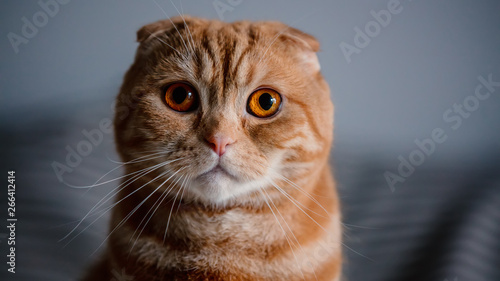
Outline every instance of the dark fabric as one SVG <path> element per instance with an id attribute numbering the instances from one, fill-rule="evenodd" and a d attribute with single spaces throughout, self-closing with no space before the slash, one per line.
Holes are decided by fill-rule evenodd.
<path id="1" fill-rule="evenodd" d="M 395 169 L 389 163 L 386 156 L 352 155 L 343 151 L 337 151 L 335 161 L 342 199 L 346 228 L 345 242 L 350 249 L 345 247 L 347 261 L 344 271 L 350 280 L 460 280 L 489 281 L 500 280 L 500 158 L 498 153 L 489 155 L 480 163 L 470 163 L 465 159 L 418 167 L 405 183 L 399 183 L 393 193 L 383 175 L 385 171 Z"/>

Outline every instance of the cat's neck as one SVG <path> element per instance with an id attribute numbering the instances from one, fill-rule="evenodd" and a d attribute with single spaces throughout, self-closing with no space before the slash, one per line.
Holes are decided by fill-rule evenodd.
<path id="1" fill-rule="evenodd" d="M 138 263 L 145 267 L 154 265 L 172 270 L 181 270 L 189 268 L 194 261 L 200 262 L 209 269 L 213 266 L 223 266 L 217 270 L 242 271 L 241 266 L 249 263 L 267 265 L 280 260 L 284 261 L 282 274 L 297 271 L 298 266 L 293 260 L 301 256 L 306 264 L 310 254 L 329 247 L 326 256 L 340 258 L 340 249 L 336 248 L 340 239 L 340 227 L 338 213 L 338 204 L 329 168 L 325 167 L 316 183 L 310 186 L 302 186 L 302 190 L 295 190 L 292 199 L 282 197 L 278 200 L 270 200 L 259 206 L 237 206 L 215 209 L 196 204 L 182 204 L 166 199 L 159 208 L 155 209 L 154 203 L 158 198 L 151 198 L 144 202 L 142 207 L 136 210 L 133 209 L 145 199 L 141 196 L 129 196 L 128 202 L 114 212 L 112 224 L 113 228 L 120 224 L 129 213 L 134 212 L 120 227 L 119 235 L 112 235 L 111 251 L 121 264 Z M 270 274 L 277 269 L 276 264 L 267 268 Z M 174 257 L 185 256 L 185 262 L 176 261 Z M 132 247 L 137 247 L 141 252 L 133 251 Z M 150 219 L 150 210 L 156 210 Z M 213 262 L 214 257 L 219 263 Z"/>

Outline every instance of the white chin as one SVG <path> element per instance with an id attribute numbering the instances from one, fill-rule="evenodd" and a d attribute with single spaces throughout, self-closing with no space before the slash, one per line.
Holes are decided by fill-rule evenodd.
<path id="1" fill-rule="evenodd" d="M 209 201 L 206 203 L 220 204 L 233 197 L 235 192 L 237 188 L 238 183 L 231 176 L 224 172 L 218 171 L 216 172 L 210 172 L 202 175 L 195 179 L 192 183 L 188 188 L 195 196 L 204 201 Z"/>
<path id="2" fill-rule="evenodd" d="M 193 180 L 188 189 L 197 199 L 209 204 L 224 205 L 229 199 L 235 199 L 239 196 L 249 193 L 259 187 L 249 182 L 245 183 L 239 182 L 236 178 L 222 171 L 215 171 L 204 174 Z"/>

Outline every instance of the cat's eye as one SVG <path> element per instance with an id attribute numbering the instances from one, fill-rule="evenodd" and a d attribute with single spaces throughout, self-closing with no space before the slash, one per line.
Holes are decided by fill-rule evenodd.
<path id="1" fill-rule="evenodd" d="M 274 90 L 266 88 L 262 88 L 257 90 L 251 94 L 248 100 L 247 107 L 247 111 L 251 114 L 257 117 L 261 118 L 270 117 L 276 114 L 279 110 L 281 105 L 282 99 L 280 94 Z"/>
<path id="2" fill-rule="evenodd" d="M 181 112 L 185 112 L 193 110 L 196 108 L 198 101 L 198 96 L 194 88 L 188 84 L 182 83 L 175 83 L 168 86 L 165 91 L 165 100 L 168 106 L 174 110 Z"/>

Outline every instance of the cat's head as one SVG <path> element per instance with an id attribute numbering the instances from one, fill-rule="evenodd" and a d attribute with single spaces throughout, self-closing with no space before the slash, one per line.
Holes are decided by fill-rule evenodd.
<path id="1" fill-rule="evenodd" d="M 142 171 L 137 173 L 157 186 L 164 183 L 159 192 L 168 189 L 172 195 L 182 195 L 184 199 L 217 206 L 262 199 L 263 194 L 271 196 L 291 181 L 313 180 L 327 163 L 333 131 L 333 109 L 328 86 L 321 75 L 317 55 L 319 44 L 312 36 L 277 22 L 243 22 L 227 23 L 184 16 L 156 22 L 143 27 L 137 33 L 140 44 L 134 63 L 126 76 L 118 98 L 115 119 L 115 133 L 118 150 L 124 161 L 130 162 L 127 172 Z"/>

